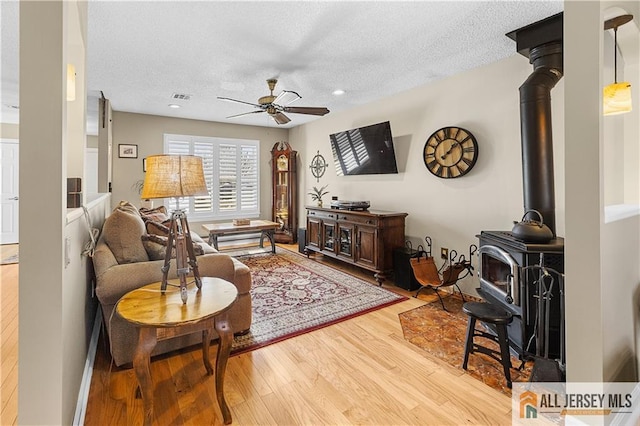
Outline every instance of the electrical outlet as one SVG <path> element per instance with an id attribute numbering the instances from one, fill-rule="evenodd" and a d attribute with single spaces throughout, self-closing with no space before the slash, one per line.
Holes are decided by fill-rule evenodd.
<path id="1" fill-rule="evenodd" d="M 441 258 L 446 260 L 447 259 L 448 259 L 449 252 L 448 248 L 441 248 Z"/>

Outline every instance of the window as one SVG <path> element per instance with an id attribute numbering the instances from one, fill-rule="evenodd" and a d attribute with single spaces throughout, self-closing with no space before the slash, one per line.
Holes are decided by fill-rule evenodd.
<path id="1" fill-rule="evenodd" d="M 203 220 L 227 217 L 239 218 L 248 217 L 259 217 L 259 141 L 251 140 L 217 138 L 164 134 L 164 153 L 175 155 L 194 155 L 202 157 L 204 172 L 209 194 L 204 196 L 184 197 L 177 200 L 171 199 L 166 202 L 170 209 L 180 208 L 186 211 L 190 218 Z"/>

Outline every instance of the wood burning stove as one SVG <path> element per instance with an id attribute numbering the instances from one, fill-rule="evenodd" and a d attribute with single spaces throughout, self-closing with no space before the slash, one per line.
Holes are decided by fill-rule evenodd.
<path id="1" fill-rule="evenodd" d="M 542 297 L 549 302 L 548 317 L 541 319 L 539 306 L 540 298 L 540 271 L 527 270 L 537 264 L 564 274 L 564 241 L 561 237 L 544 244 L 528 243 L 515 239 L 508 231 L 482 231 L 479 237 L 479 267 L 478 271 L 480 286 L 477 291 L 482 298 L 511 312 L 515 318 L 508 328 L 508 335 L 511 347 L 522 357 L 539 354 L 539 344 L 536 337 L 544 331 L 539 330 L 542 322 L 547 330 L 548 344 L 545 350 L 550 358 L 559 358 L 561 350 L 561 311 L 562 307 L 559 286 L 552 288 L 550 293 L 543 292 Z"/>
<path id="2" fill-rule="evenodd" d="M 515 318 L 507 329 L 511 347 L 522 357 L 530 355 L 559 358 L 562 350 L 562 304 L 559 286 L 551 286 L 546 290 L 541 274 L 546 274 L 548 267 L 564 275 L 564 240 L 556 236 L 552 130 L 551 125 L 551 90 L 563 76 L 563 21 L 561 13 L 506 34 L 516 42 L 518 52 L 528 58 L 533 67 L 533 71 L 520 88 L 520 118 L 521 132 L 524 212 L 535 211 L 549 228 L 553 238 L 543 243 L 519 240 L 509 231 L 482 231 L 479 237 L 480 287 L 477 292 L 486 300 L 510 311 Z"/>

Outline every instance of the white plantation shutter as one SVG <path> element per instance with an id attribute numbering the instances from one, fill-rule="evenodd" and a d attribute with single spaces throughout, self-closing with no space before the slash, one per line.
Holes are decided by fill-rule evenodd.
<path id="1" fill-rule="evenodd" d="M 218 219 L 228 217 L 238 218 L 259 216 L 259 142 L 250 140 L 198 137 L 166 134 L 165 139 L 165 153 L 177 155 L 196 155 L 202 157 L 204 173 L 209 195 L 182 198 L 178 201 L 179 207 L 186 211 L 190 217 L 200 219 Z M 171 210 L 177 208 L 175 200 L 165 200 Z"/>
<path id="2" fill-rule="evenodd" d="M 238 206 L 237 192 L 238 172 L 238 166 L 237 149 L 236 145 L 224 144 L 219 145 L 219 171 L 218 178 L 220 185 L 220 189 L 218 195 L 220 210 L 224 212 L 236 211 Z"/>
<path id="3" fill-rule="evenodd" d="M 174 136 L 169 141 L 167 150 L 167 141 L 165 141 L 165 154 L 176 155 L 191 155 L 190 142 L 179 136 Z M 189 211 L 189 201 L 188 197 L 181 197 L 177 199 L 173 198 L 167 199 L 166 203 L 171 211 L 178 209 Z"/>
<path id="4" fill-rule="evenodd" d="M 213 177 L 214 169 L 215 154 L 213 145 L 209 143 L 198 142 L 196 141 L 193 145 L 193 155 L 202 157 L 205 181 L 210 194 L 203 196 L 197 196 L 193 197 L 193 209 L 194 213 L 202 212 L 207 213 L 213 211 L 212 192 L 215 186 Z"/>
<path id="5" fill-rule="evenodd" d="M 258 193 L 259 189 L 258 174 L 258 149 L 257 145 L 241 145 L 240 160 L 240 188 L 241 194 L 240 198 L 241 204 L 241 210 L 246 211 L 253 211 L 258 210 Z"/>

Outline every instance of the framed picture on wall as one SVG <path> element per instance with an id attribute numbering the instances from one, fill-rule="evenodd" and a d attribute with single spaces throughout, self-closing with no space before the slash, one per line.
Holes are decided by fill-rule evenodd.
<path id="1" fill-rule="evenodd" d="M 143 172 L 146 172 L 147 171 L 146 158 L 147 157 L 143 158 Z"/>
<path id="2" fill-rule="evenodd" d="M 138 147 L 137 145 L 129 144 L 120 144 L 118 145 L 119 153 L 119 158 L 137 158 L 138 156 Z"/>

